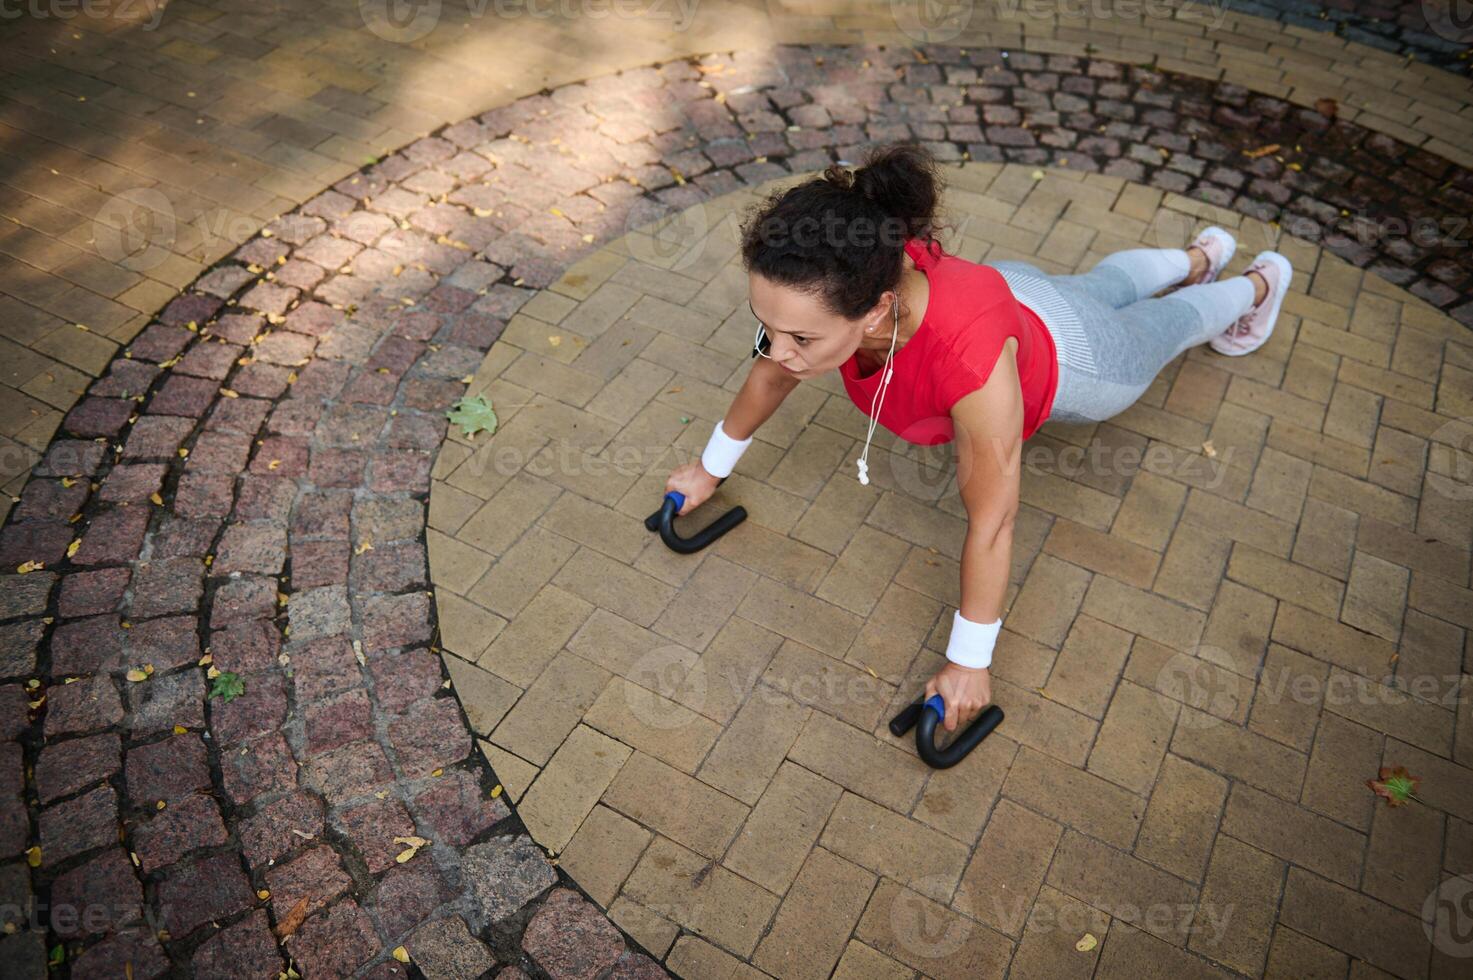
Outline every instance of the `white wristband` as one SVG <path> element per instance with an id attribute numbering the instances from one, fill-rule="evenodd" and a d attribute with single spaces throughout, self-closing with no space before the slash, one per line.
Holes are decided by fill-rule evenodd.
<path id="1" fill-rule="evenodd" d="M 729 476 L 737 462 L 751 443 L 754 437 L 749 437 L 745 440 L 737 440 L 730 437 L 724 432 L 721 421 L 718 421 L 701 457 L 701 465 L 711 475 L 720 478 Z"/>
<path id="2" fill-rule="evenodd" d="M 990 666 L 993 651 L 1001 626 L 1001 619 L 989 624 L 979 623 L 963 618 L 958 608 L 955 612 L 946 654 L 948 661 L 970 668 L 985 668 Z"/>

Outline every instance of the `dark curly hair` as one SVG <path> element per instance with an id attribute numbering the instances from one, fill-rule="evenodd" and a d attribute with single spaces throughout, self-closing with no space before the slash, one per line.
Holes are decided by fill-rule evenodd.
<path id="1" fill-rule="evenodd" d="M 834 163 L 819 176 L 771 195 L 755 206 L 741 227 L 744 268 L 768 279 L 813 294 L 833 313 L 853 321 L 872 309 L 884 292 L 896 288 L 902 271 L 905 239 L 913 237 L 935 249 L 936 216 L 942 184 L 935 157 L 920 144 L 894 143 L 871 149 L 861 167 L 851 172 Z"/>

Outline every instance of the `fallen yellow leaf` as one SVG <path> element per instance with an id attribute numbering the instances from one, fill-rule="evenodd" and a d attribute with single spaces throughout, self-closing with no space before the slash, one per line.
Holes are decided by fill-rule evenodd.
<path id="1" fill-rule="evenodd" d="M 27 863 L 30 867 L 35 868 L 40 867 L 42 860 L 42 850 L 40 846 L 34 846 L 26 850 Z"/>
<path id="2" fill-rule="evenodd" d="M 391 955 L 399 962 L 406 964 L 410 963 L 411 959 L 409 954 L 405 947 L 401 945 L 393 950 Z"/>
<path id="3" fill-rule="evenodd" d="M 20 564 L 17 568 L 18 574 L 24 575 L 34 571 L 43 569 L 45 567 L 43 562 L 31 560 Z"/>
<path id="4" fill-rule="evenodd" d="M 72 541 L 69 545 L 66 552 L 67 557 L 73 557 L 79 549 L 82 542 L 80 538 L 79 538 Z"/>
<path id="5" fill-rule="evenodd" d="M 1075 944 L 1075 950 L 1082 952 L 1088 952 L 1094 949 L 1098 943 L 1096 937 L 1089 933 L 1085 933 Z"/>

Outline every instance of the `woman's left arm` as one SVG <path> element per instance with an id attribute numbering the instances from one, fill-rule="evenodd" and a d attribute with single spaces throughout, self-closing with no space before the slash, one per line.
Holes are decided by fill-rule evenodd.
<path id="1" fill-rule="evenodd" d="M 926 684 L 926 697 L 940 693 L 945 703 L 944 730 L 951 731 L 967 723 L 992 701 L 988 666 L 967 667 L 965 663 L 990 663 L 992 647 L 996 640 L 1009 577 L 1014 521 L 1018 510 L 1022 444 L 1023 404 L 1013 345 L 1006 345 L 984 385 L 955 402 L 951 412 L 954 425 L 958 488 L 969 518 L 961 565 L 961 599 L 947 653 L 949 662 Z"/>

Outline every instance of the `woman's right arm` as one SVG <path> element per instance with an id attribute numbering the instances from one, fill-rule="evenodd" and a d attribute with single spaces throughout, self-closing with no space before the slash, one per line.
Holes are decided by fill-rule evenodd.
<path id="1" fill-rule="evenodd" d="M 800 382 L 767 358 L 757 358 L 721 423 L 722 429 L 731 439 L 744 440 L 751 437 L 756 431 L 778 408 L 786 397 Z M 684 515 L 700 505 L 713 494 L 720 480 L 706 471 L 698 459 L 673 470 L 667 481 L 666 490 L 676 490 L 687 499 L 678 514 Z"/>
<path id="2" fill-rule="evenodd" d="M 732 439 L 745 439 L 751 436 L 776 410 L 787 396 L 800 382 L 768 358 L 757 358 L 723 420 L 722 428 Z"/>

